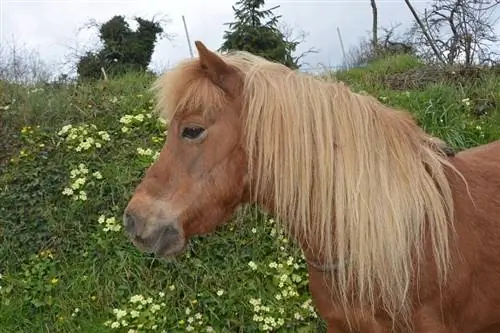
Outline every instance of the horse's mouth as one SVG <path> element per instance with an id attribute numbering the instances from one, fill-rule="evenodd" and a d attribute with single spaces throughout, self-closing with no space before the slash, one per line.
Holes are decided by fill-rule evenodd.
<path id="1" fill-rule="evenodd" d="M 149 237 L 145 239 L 137 236 L 131 238 L 131 242 L 141 251 L 147 253 L 154 253 L 156 256 L 166 258 L 181 254 L 185 250 L 187 243 L 185 239 L 177 229 L 171 226 L 167 226 L 160 229 L 156 237 Z"/>

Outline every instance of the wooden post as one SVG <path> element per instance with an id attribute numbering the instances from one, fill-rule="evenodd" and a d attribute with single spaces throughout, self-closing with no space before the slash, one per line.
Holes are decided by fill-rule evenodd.
<path id="1" fill-rule="evenodd" d="M 184 15 L 183 14 L 182 18 L 184 26 L 186 37 L 188 45 L 191 58 L 195 57 L 194 56 L 191 44 L 187 27 Z"/>

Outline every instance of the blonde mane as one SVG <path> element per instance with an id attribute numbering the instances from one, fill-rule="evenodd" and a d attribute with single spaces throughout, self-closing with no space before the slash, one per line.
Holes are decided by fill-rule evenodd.
<path id="1" fill-rule="evenodd" d="M 244 77 L 242 117 L 249 159 L 249 174 L 254 177 L 252 192 L 256 195 L 264 191 L 273 194 L 275 213 L 294 236 L 304 237 L 311 247 L 317 246 L 319 256 L 326 264 L 336 263 L 337 269 L 331 271 L 332 285 L 344 307 L 353 303 L 374 312 L 375 304 L 382 304 L 391 316 L 407 322 L 411 305 L 406 298 L 416 269 L 413 259 L 422 259 L 423 242 L 429 237 L 440 280 L 445 279 L 450 257 L 449 240 L 453 233 L 453 197 L 442 165 L 451 166 L 444 156 L 430 146 L 427 134 L 417 126 L 410 115 L 385 106 L 372 97 L 354 94 L 344 84 L 319 80 L 315 77 L 294 72 L 283 66 L 243 52 L 220 55 L 229 64 L 240 70 Z M 195 59 L 183 63 L 157 81 L 154 88 L 158 90 L 158 106 L 164 117 L 170 120 L 177 111 L 188 106 L 198 110 L 205 105 L 223 105 L 225 95 L 202 74 Z M 355 290 L 356 299 L 352 299 L 348 290 Z"/>

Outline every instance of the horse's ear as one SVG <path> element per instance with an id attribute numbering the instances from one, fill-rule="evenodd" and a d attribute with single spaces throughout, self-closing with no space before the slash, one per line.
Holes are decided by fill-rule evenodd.
<path id="1" fill-rule="evenodd" d="M 230 94 L 234 93 L 234 79 L 236 75 L 236 71 L 230 66 L 220 57 L 215 53 L 211 51 L 200 41 L 195 41 L 195 45 L 198 51 L 199 57 L 200 66 L 211 80 L 217 85 Z"/>

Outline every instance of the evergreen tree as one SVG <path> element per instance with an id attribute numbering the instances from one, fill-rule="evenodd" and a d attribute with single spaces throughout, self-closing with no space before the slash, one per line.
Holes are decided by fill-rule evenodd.
<path id="1" fill-rule="evenodd" d="M 218 51 L 225 51 L 238 50 L 250 52 L 263 57 L 267 59 L 279 62 L 293 69 L 298 69 L 297 59 L 292 55 L 299 43 L 295 41 L 288 41 L 278 27 L 278 21 L 281 16 L 276 16 L 273 12 L 278 6 L 268 9 L 261 9 L 266 0 L 240 0 L 232 7 L 235 15 L 235 22 L 227 23 L 229 30 L 225 31 L 223 36 L 224 42 Z"/>

